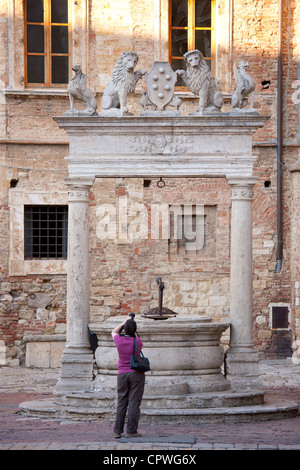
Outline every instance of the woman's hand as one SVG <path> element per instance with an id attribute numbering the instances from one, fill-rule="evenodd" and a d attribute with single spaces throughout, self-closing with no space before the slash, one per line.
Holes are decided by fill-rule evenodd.
<path id="1" fill-rule="evenodd" d="M 119 334 L 121 330 L 124 326 L 127 321 L 128 320 L 132 318 L 130 317 L 127 318 L 114 329 L 111 334 L 112 334 L 112 337 L 117 334 Z"/>

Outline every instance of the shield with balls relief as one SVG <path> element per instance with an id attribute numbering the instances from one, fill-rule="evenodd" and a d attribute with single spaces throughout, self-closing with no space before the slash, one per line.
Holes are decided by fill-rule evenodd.
<path id="1" fill-rule="evenodd" d="M 177 80 L 177 75 L 172 69 L 168 62 L 154 62 L 153 66 L 151 70 L 147 75 L 146 79 L 147 87 L 147 92 L 149 100 L 156 106 L 159 111 L 164 110 L 173 97 L 175 84 Z"/>

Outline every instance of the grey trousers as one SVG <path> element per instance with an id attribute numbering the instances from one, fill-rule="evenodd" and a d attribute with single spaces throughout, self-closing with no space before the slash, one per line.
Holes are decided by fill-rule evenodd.
<path id="1" fill-rule="evenodd" d="M 140 414 L 140 406 L 144 390 L 145 380 L 145 374 L 138 372 L 129 372 L 127 373 L 118 374 L 117 384 L 118 386 L 118 401 L 114 431 L 116 433 L 122 433 L 124 430 L 124 426 L 127 408 L 128 409 L 127 424 L 127 433 L 136 433 L 137 431 Z"/>

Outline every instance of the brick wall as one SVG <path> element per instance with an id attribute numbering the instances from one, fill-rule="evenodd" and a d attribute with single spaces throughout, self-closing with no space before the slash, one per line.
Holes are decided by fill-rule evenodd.
<path id="1" fill-rule="evenodd" d="M 143 180 L 96 178 L 91 195 L 91 316 L 93 321 L 101 321 L 110 315 L 140 312 L 157 305 L 156 275 L 161 275 L 166 284 L 165 305 L 182 314 L 208 314 L 217 320 L 229 316 L 230 194 L 226 181 L 222 179 L 167 180 L 165 189 L 159 189 L 153 179 L 150 187 L 144 187 Z M 7 89 L 6 95 L 0 91 L 0 164 L 0 211 L 0 340 L 5 341 L 8 357 L 23 360 L 24 350 L 23 335 L 29 333 L 44 333 L 59 334 L 65 331 L 66 277 L 62 274 L 44 273 L 15 277 L 9 275 L 9 193 L 12 179 L 17 181 L 17 189 L 30 192 L 46 191 L 50 194 L 64 188 L 64 178 L 67 174 L 64 158 L 68 153 L 67 138 L 51 117 L 61 115 L 69 108 L 68 95 L 23 93 L 22 0 L 15 0 L 15 9 L 10 2 L 1 2 L 0 11 L 0 89 Z M 250 73 L 256 81 L 255 106 L 261 114 L 271 115 L 264 128 L 255 134 L 254 140 L 261 144 L 253 148 L 258 160 L 254 169 L 258 179 L 254 192 L 253 212 L 254 286 L 254 343 L 262 355 L 276 356 L 276 335 L 269 326 L 269 304 L 275 302 L 291 303 L 292 316 L 291 331 L 287 333 L 296 345 L 299 340 L 299 272 L 299 245 L 297 236 L 299 224 L 298 172 L 283 171 L 284 203 L 283 220 L 284 256 L 282 272 L 276 274 L 276 181 L 277 163 L 274 143 L 276 136 L 278 21 L 278 0 L 232 0 L 232 24 L 226 23 L 228 2 L 218 2 L 218 14 L 223 16 L 219 22 L 229 30 L 217 32 L 218 37 L 233 37 L 228 51 L 221 40 L 217 45 L 218 77 L 223 92 L 231 92 L 235 85 L 232 70 L 233 61 L 248 60 Z M 135 49 L 140 58 L 138 67 L 149 70 L 154 60 L 167 60 L 167 0 L 161 0 L 161 12 L 152 0 L 109 2 L 105 1 L 89 2 L 88 14 L 84 16 L 85 1 L 79 0 L 74 7 L 74 60 L 85 62 L 91 88 L 97 93 L 97 100 L 101 110 L 101 96 L 119 54 L 127 49 Z M 152 204 L 199 203 L 217 207 L 216 226 L 216 256 L 193 259 L 169 259 L 168 240 L 136 240 L 132 243 L 103 241 L 97 236 L 98 208 L 102 203 L 115 204 L 126 195 L 131 202 L 144 204 L 149 212 Z M 295 101 L 296 81 L 300 79 L 299 59 L 300 29 L 300 4 L 292 0 L 285 0 L 283 20 L 283 61 L 284 149 L 283 160 L 288 167 L 300 160 L 299 144 L 300 104 Z M 195 99 L 184 99 L 180 112 L 187 115 L 197 104 Z M 52 300 L 45 306 L 36 306 L 30 297 L 31 293 Z M 129 100 L 130 108 L 138 114 L 140 97 L 138 93 Z M 20 93 L 9 93 L 9 88 Z M 13 10 L 17 14 L 13 23 Z"/>

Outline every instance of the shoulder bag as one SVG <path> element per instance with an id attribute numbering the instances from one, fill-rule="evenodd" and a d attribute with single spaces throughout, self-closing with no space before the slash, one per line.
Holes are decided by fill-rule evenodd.
<path id="1" fill-rule="evenodd" d="M 141 350 L 139 355 L 137 355 L 137 347 L 136 340 L 134 337 L 134 343 L 133 352 L 131 356 L 130 364 L 130 368 L 134 370 L 142 372 L 146 372 L 150 370 L 150 363 L 148 359 L 149 358 L 144 357 L 144 356 Z"/>

